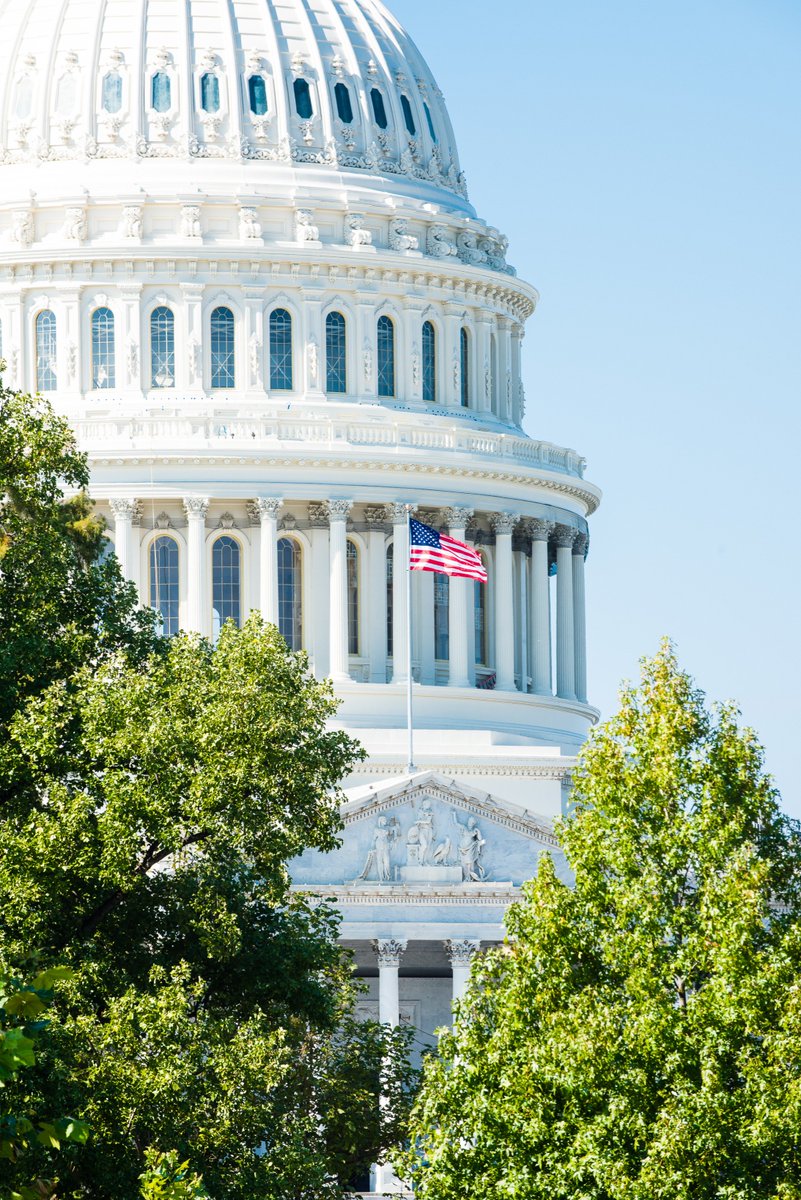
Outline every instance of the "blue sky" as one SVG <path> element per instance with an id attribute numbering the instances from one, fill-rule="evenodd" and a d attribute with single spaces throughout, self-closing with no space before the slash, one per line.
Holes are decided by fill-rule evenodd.
<path id="1" fill-rule="evenodd" d="M 639 656 L 653 652 L 665 633 L 675 639 L 682 662 L 712 699 L 735 699 L 767 748 L 767 760 L 790 814 L 801 818 L 801 590 L 798 480 L 801 390 L 801 3 L 797 0 L 606 0 L 481 0 L 388 0 L 431 64 L 447 99 L 474 205 L 511 238 L 510 260 L 542 293 L 524 345 L 529 434 L 578 448 L 589 460 L 588 476 L 605 490 L 604 504 L 594 519 L 588 581 L 591 699 L 607 714 L 613 710 L 620 678 L 636 676 Z"/>

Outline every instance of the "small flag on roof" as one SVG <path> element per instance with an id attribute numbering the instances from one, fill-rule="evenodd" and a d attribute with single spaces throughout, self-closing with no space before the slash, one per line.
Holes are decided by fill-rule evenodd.
<path id="1" fill-rule="evenodd" d="M 486 584 L 488 577 L 480 555 L 471 547 L 410 517 L 410 569 L 445 574 L 449 576 L 473 579 Z"/>

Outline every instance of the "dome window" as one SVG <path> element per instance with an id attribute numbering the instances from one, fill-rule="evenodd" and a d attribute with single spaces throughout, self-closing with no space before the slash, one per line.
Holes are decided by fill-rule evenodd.
<path id="1" fill-rule="evenodd" d="M 202 111 L 211 114 L 219 112 L 220 106 L 220 91 L 219 80 L 216 74 L 212 72 L 207 72 L 201 76 L 200 85 Z"/>
<path id="2" fill-rule="evenodd" d="M 428 104 L 424 102 L 424 110 L 428 126 L 430 136 L 432 141 L 435 143 L 437 142 L 437 137 L 431 112 Z"/>
<path id="3" fill-rule="evenodd" d="M 110 71 L 104 76 L 102 86 L 102 106 L 105 112 L 112 114 L 116 114 L 120 112 L 122 105 L 122 92 L 123 82 L 121 74 L 116 71 Z"/>
<path id="4" fill-rule="evenodd" d="M 265 79 L 260 75 L 256 74 L 250 76 L 248 80 L 248 90 L 250 109 L 252 114 L 259 117 L 267 114 L 268 110 L 267 88 Z"/>
<path id="5" fill-rule="evenodd" d="M 212 552 L 212 602 L 213 640 L 216 642 L 223 627 L 228 620 L 232 621 L 237 627 L 241 627 L 241 553 L 239 543 L 227 534 L 215 539 Z"/>
<path id="6" fill-rule="evenodd" d="M 151 340 L 151 379 L 153 388 L 163 388 L 172 387 L 175 382 L 175 327 L 174 316 L 171 310 L 163 305 L 153 309 L 150 322 Z"/>
<path id="7" fill-rule="evenodd" d="M 210 323 L 211 345 L 211 385 L 213 389 L 224 388 L 233 388 L 235 384 L 235 324 L 233 312 L 228 307 L 216 307 L 212 313 Z"/>
<path id="8" fill-rule="evenodd" d="M 401 103 L 405 124 L 408 132 L 413 138 L 416 134 L 416 127 L 409 99 L 406 95 L 401 95 Z"/>
<path id="9" fill-rule="evenodd" d="M 338 115 L 343 124 L 351 124 L 353 121 L 353 112 L 349 89 L 343 82 L 337 82 L 335 89 L 335 95 Z"/>
<path id="10" fill-rule="evenodd" d="M 169 75 L 164 71 L 158 71 L 153 76 L 151 82 L 151 108 L 158 113 L 167 113 L 171 107 L 171 83 Z"/>
<path id="11" fill-rule="evenodd" d="M 371 91 L 371 99 L 375 122 L 378 127 L 383 130 L 387 128 L 388 122 L 384 101 L 382 94 L 378 89 L 374 88 Z"/>
<path id="12" fill-rule="evenodd" d="M 36 386 L 38 392 L 56 391 L 57 387 L 57 331 L 55 314 L 49 310 L 44 310 L 37 315 L 35 328 L 36 338 Z"/>
<path id="13" fill-rule="evenodd" d="M 26 76 L 19 80 L 16 87 L 16 91 L 14 111 L 17 118 L 23 119 L 28 118 L 31 114 L 33 106 L 33 83 L 30 77 Z"/>
<path id="14" fill-rule="evenodd" d="M 114 316 L 110 309 L 104 306 L 97 309 L 93 312 L 91 320 L 92 383 L 93 389 L 109 389 L 115 387 L 115 329 Z"/>
<path id="15" fill-rule="evenodd" d="M 304 79 L 299 78 L 294 80 L 294 91 L 296 111 L 300 119 L 305 120 L 310 120 L 313 116 L 313 108 L 310 88 L 308 82 Z"/>
<path id="16" fill-rule="evenodd" d="M 395 396 L 395 329 L 393 321 L 387 316 L 381 316 L 377 323 L 377 339 L 378 393 L 379 397 L 391 398 Z"/>
<path id="17" fill-rule="evenodd" d="M 292 651 L 301 651 L 303 643 L 302 601 L 302 560 L 300 546 L 293 538 L 283 537 L 278 542 L 277 549 L 278 571 L 278 621 L 279 631 Z"/>
<path id="18" fill-rule="evenodd" d="M 347 355 L 346 324 L 344 316 L 338 312 L 331 312 L 326 319 L 326 391 L 330 394 L 347 394 Z"/>
<path id="19" fill-rule="evenodd" d="M 431 321 L 427 321 L 423 324 L 422 331 L 423 385 L 423 400 L 429 402 L 437 402 L 437 372 L 436 331 Z"/>
<path id="20" fill-rule="evenodd" d="M 158 615 L 161 636 L 173 638 L 179 631 L 180 586 L 179 553 L 177 542 L 170 536 L 160 536 L 152 543 L 150 549 L 150 605 Z"/>
<path id="21" fill-rule="evenodd" d="M 293 350 L 292 317 L 288 311 L 282 308 L 274 310 L 270 315 L 269 324 L 270 363 L 270 387 L 272 391 L 291 391 L 293 387 Z"/>
<path id="22" fill-rule="evenodd" d="M 460 333 L 460 399 L 462 407 L 469 407 L 470 383 L 470 343 L 468 330 L 463 327 Z"/>

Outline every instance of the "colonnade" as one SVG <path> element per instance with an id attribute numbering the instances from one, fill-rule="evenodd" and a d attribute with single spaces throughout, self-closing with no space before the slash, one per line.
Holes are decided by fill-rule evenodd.
<path id="1" fill-rule="evenodd" d="M 476 525 L 472 507 L 448 507 L 433 514 L 424 509 L 420 518 L 437 524 L 461 541 L 472 538 L 484 549 L 491 581 L 483 613 L 489 624 L 485 662 L 477 663 L 474 582 L 451 578 L 448 589 L 448 662 L 436 664 L 432 575 L 415 575 L 415 627 L 413 645 L 415 679 L 424 684 L 463 688 L 475 686 L 506 693 L 521 692 L 587 702 L 585 588 L 586 533 L 566 522 L 505 512 L 480 514 Z M 295 521 L 282 528 L 281 514 L 286 505 L 309 512 L 307 536 L 310 610 L 305 616 L 304 642 L 319 676 L 330 675 L 337 684 L 355 678 L 349 642 L 348 543 L 356 502 L 342 498 L 302 505 L 276 497 L 259 497 L 248 506 L 258 561 L 249 607 L 260 609 L 266 620 L 279 625 L 278 540 L 294 534 Z M 408 600 L 405 565 L 409 556 L 408 525 L 410 505 L 399 503 L 359 507 L 357 522 L 365 555 L 359 573 L 359 608 L 367 614 L 360 629 L 360 680 L 369 683 L 407 683 Z M 204 600 L 207 585 L 206 540 L 207 497 L 188 497 L 184 502 L 188 591 L 181 621 L 191 631 L 207 633 Z M 111 500 L 117 554 L 125 574 L 137 583 L 139 551 L 136 500 Z M 387 618 L 387 555 L 390 531 L 393 556 L 390 623 Z M 389 628 L 394 654 L 388 654 Z"/>

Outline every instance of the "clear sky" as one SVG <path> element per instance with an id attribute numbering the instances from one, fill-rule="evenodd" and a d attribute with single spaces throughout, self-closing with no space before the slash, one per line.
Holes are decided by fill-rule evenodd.
<path id="1" fill-rule="evenodd" d="M 588 583 L 590 697 L 606 715 L 614 708 L 620 678 L 636 676 L 638 658 L 654 651 L 665 633 L 676 641 L 681 661 L 712 699 L 735 699 L 761 738 L 788 812 L 801 818 L 801 587 L 799 517 L 801 369 L 801 0 L 387 0 L 431 65 L 446 96 L 474 206 L 511 238 L 510 260 L 542 293 L 524 345 L 529 434 L 579 449 L 588 458 L 588 477 L 604 489 L 604 503 L 593 521 Z"/>

